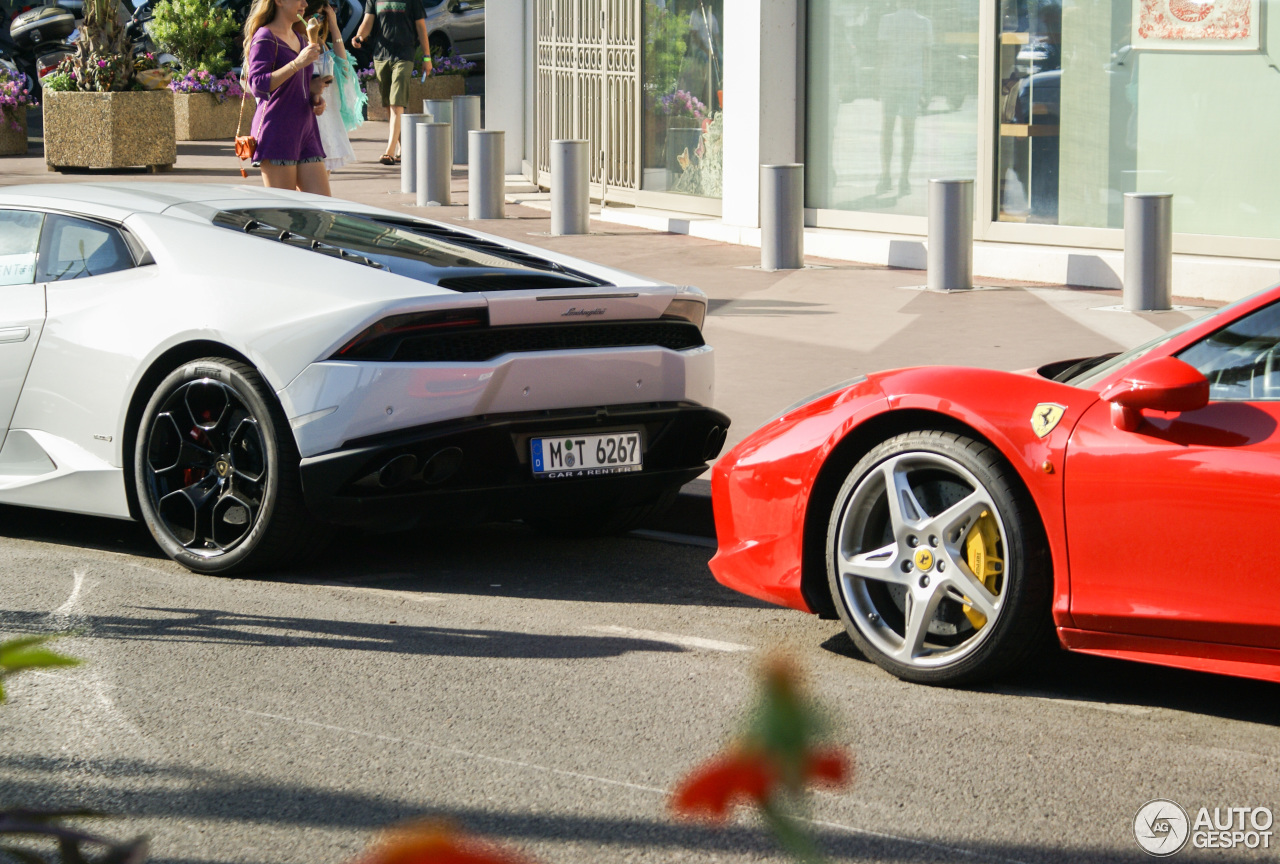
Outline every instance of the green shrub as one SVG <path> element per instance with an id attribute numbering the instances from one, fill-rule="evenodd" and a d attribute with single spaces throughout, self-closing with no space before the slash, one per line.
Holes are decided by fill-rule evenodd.
<path id="1" fill-rule="evenodd" d="M 150 35 L 161 49 L 173 54 L 186 71 L 204 70 L 219 76 L 230 69 L 225 53 L 228 42 L 236 38 L 240 31 L 230 11 L 218 8 L 212 0 L 161 0 L 155 7 L 154 16 L 149 26 Z"/>

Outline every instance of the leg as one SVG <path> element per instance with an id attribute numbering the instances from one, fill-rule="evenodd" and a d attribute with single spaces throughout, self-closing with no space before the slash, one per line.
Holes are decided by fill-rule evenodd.
<path id="1" fill-rule="evenodd" d="M 410 102 L 411 85 L 412 61 L 389 61 L 391 65 L 391 83 L 389 103 L 391 114 L 391 129 L 386 154 L 395 157 L 399 142 L 402 116 Z"/>
<path id="2" fill-rule="evenodd" d="M 401 123 L 401 119 L 404 111 L 404 107 L 399 105 L 392 105 L 388 107 L 390 112 L 389 135 L 386 148 L 384 155 L 388 157 L 395 158 L 399 143 Z"/>
<path id="3" fill-rule="evenodd" d="M 897 113 L 895 104 L 889 95 L 885 94 L 882 98 L 881 163 L 881 174 L 876 189 L 877 194 L 888 192 L 891 187 L 891 179 L 890 170 L 893 147 L 894 128 L 896 123 Z"/>
<path id="4" fill-rule="evenodd" d="M 389 115 L 389 134 L 387 146 L 382 158 L 388 161 L 394 157 L 399 135 L 400 116 L 396 109 L 393 88 L 394 61 L 388 60 L 379 60 L 374 62 L 374 66 L 382 101 L 388 109 Z"/>
<path id="5" fill-rule="evenodd" d="M 323 162 L 300 163 L 297 167 L 297 187 L 299 191 L 322 195 L 331 196 L 329 177 L 329 173 Z"/>
<path id="6" fill-rule="evenodd" d="M 276 165 L 264 160 L 260 166 L 264 186 L 270 188 L 282 188 L 292 190 L 297 187 L 298 165 Z"/>
<path id="7" fill-rule="evenodd" d="M 914 153 L 916 117 L 903 115 L 902 120 L 902 139 L 901 158 L 902 164 L 899 189 L 901 195 L 907 195 L 912 190 L 909 181 L 909 175 Z"/>

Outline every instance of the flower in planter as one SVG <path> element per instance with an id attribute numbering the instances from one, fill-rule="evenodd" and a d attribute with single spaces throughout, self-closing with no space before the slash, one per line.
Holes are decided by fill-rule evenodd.
<path id="1" fill-rule="evenodd" d="M 37 102 L 30 91 L 28 78 L 21 72 L 10 74 L 0 70 L 0 112 L 13 130 L 19 130 L 23 127 L 17 121 L 16 113 L 19 108 L 35 106 Z"/>
<path id="2" fill-rule="evenodd" d="M 436 77 L 452 75 L 466 76 L 475 70 L 477 64 L 466 59 L 458 54 L 451 47 L 449 55 L 433 57 L 433 64 L 430 77 Z"/>
<path id="3" fill-rule="evenodd" d="M 362 92 L 367 92 L 367 86 L 369 81 L 376 79 L 376 71 L 372 65 L 363 69 L 358 69 L 356 73 L 359 85 Z"/>
<path id="4" fill-rule="evenodd" d="M 75 52 L 64 59 L 58 66 L 59 77 L 51 89 L 108 92 L 127 90 L 134 86 L 135 73 L 132 48 L 127 32 L 117 16 L 116 4 L 110 0 L 86 0 L 83 6 L 84 15 L 80 28 L 80 36 L 75 45 Z M 47 78 L 43 86 L 50 86 Z"/>
<path id="5" fill-rule="evenodd" d="M 213 95 L 221 102 L 225 102 L 227 98 L 238 99 L 242 98 L 244 92 L 238 79 L 231 73 L 221 77 L 214 76 L 205 70 L 189 71 L 180 78 L 176 78 L 169 83 L 169 88 L 176 93 L 208 93 Z"/>
<path id="6" fill-rule="evenodd" d="M 681 90 L 676 90 L 659 98 L 657 106 L 659 113 L 674 118 L 683 118 L 696 120 L 700 124 L 710 116 L 707 106 L 689 91 Z"/>

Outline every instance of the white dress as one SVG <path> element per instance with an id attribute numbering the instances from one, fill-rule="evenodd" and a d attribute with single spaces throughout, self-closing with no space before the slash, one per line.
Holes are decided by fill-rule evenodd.
<path id="1" fill-rule="evenodd" d="M 324 112 L 317 119 L 321 142 L 326 155 L 324 163 L 328 171 L 333 171 L 345 165 L 356 162 L 356 156 L 352 148 L 347 131 L 342 120 L 337 89 L 337 78 L 326 86 L 322 94 L 326 107 Z M 326 51 L 316 64 L 316 74 L 327 75 L 334 75 L 334 58 L 332 52 Z"/>

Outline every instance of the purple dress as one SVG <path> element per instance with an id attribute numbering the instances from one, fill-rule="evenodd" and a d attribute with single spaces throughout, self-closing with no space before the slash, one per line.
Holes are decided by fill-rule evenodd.
<path id="1" fill-rule="evenodd" d="M 258 101 L 251 129 L 257 143 L 256 157 L 262 160 L 300 160 L 325 156 L 310 98 L 311 66 L 295 74 L 274 91 L 270 91 L 270 77 L 273 72 L 293 61 L 299 54 L 264 26 L 255 33 L 251 44 L 248 65 L 250 90 Z"/>

